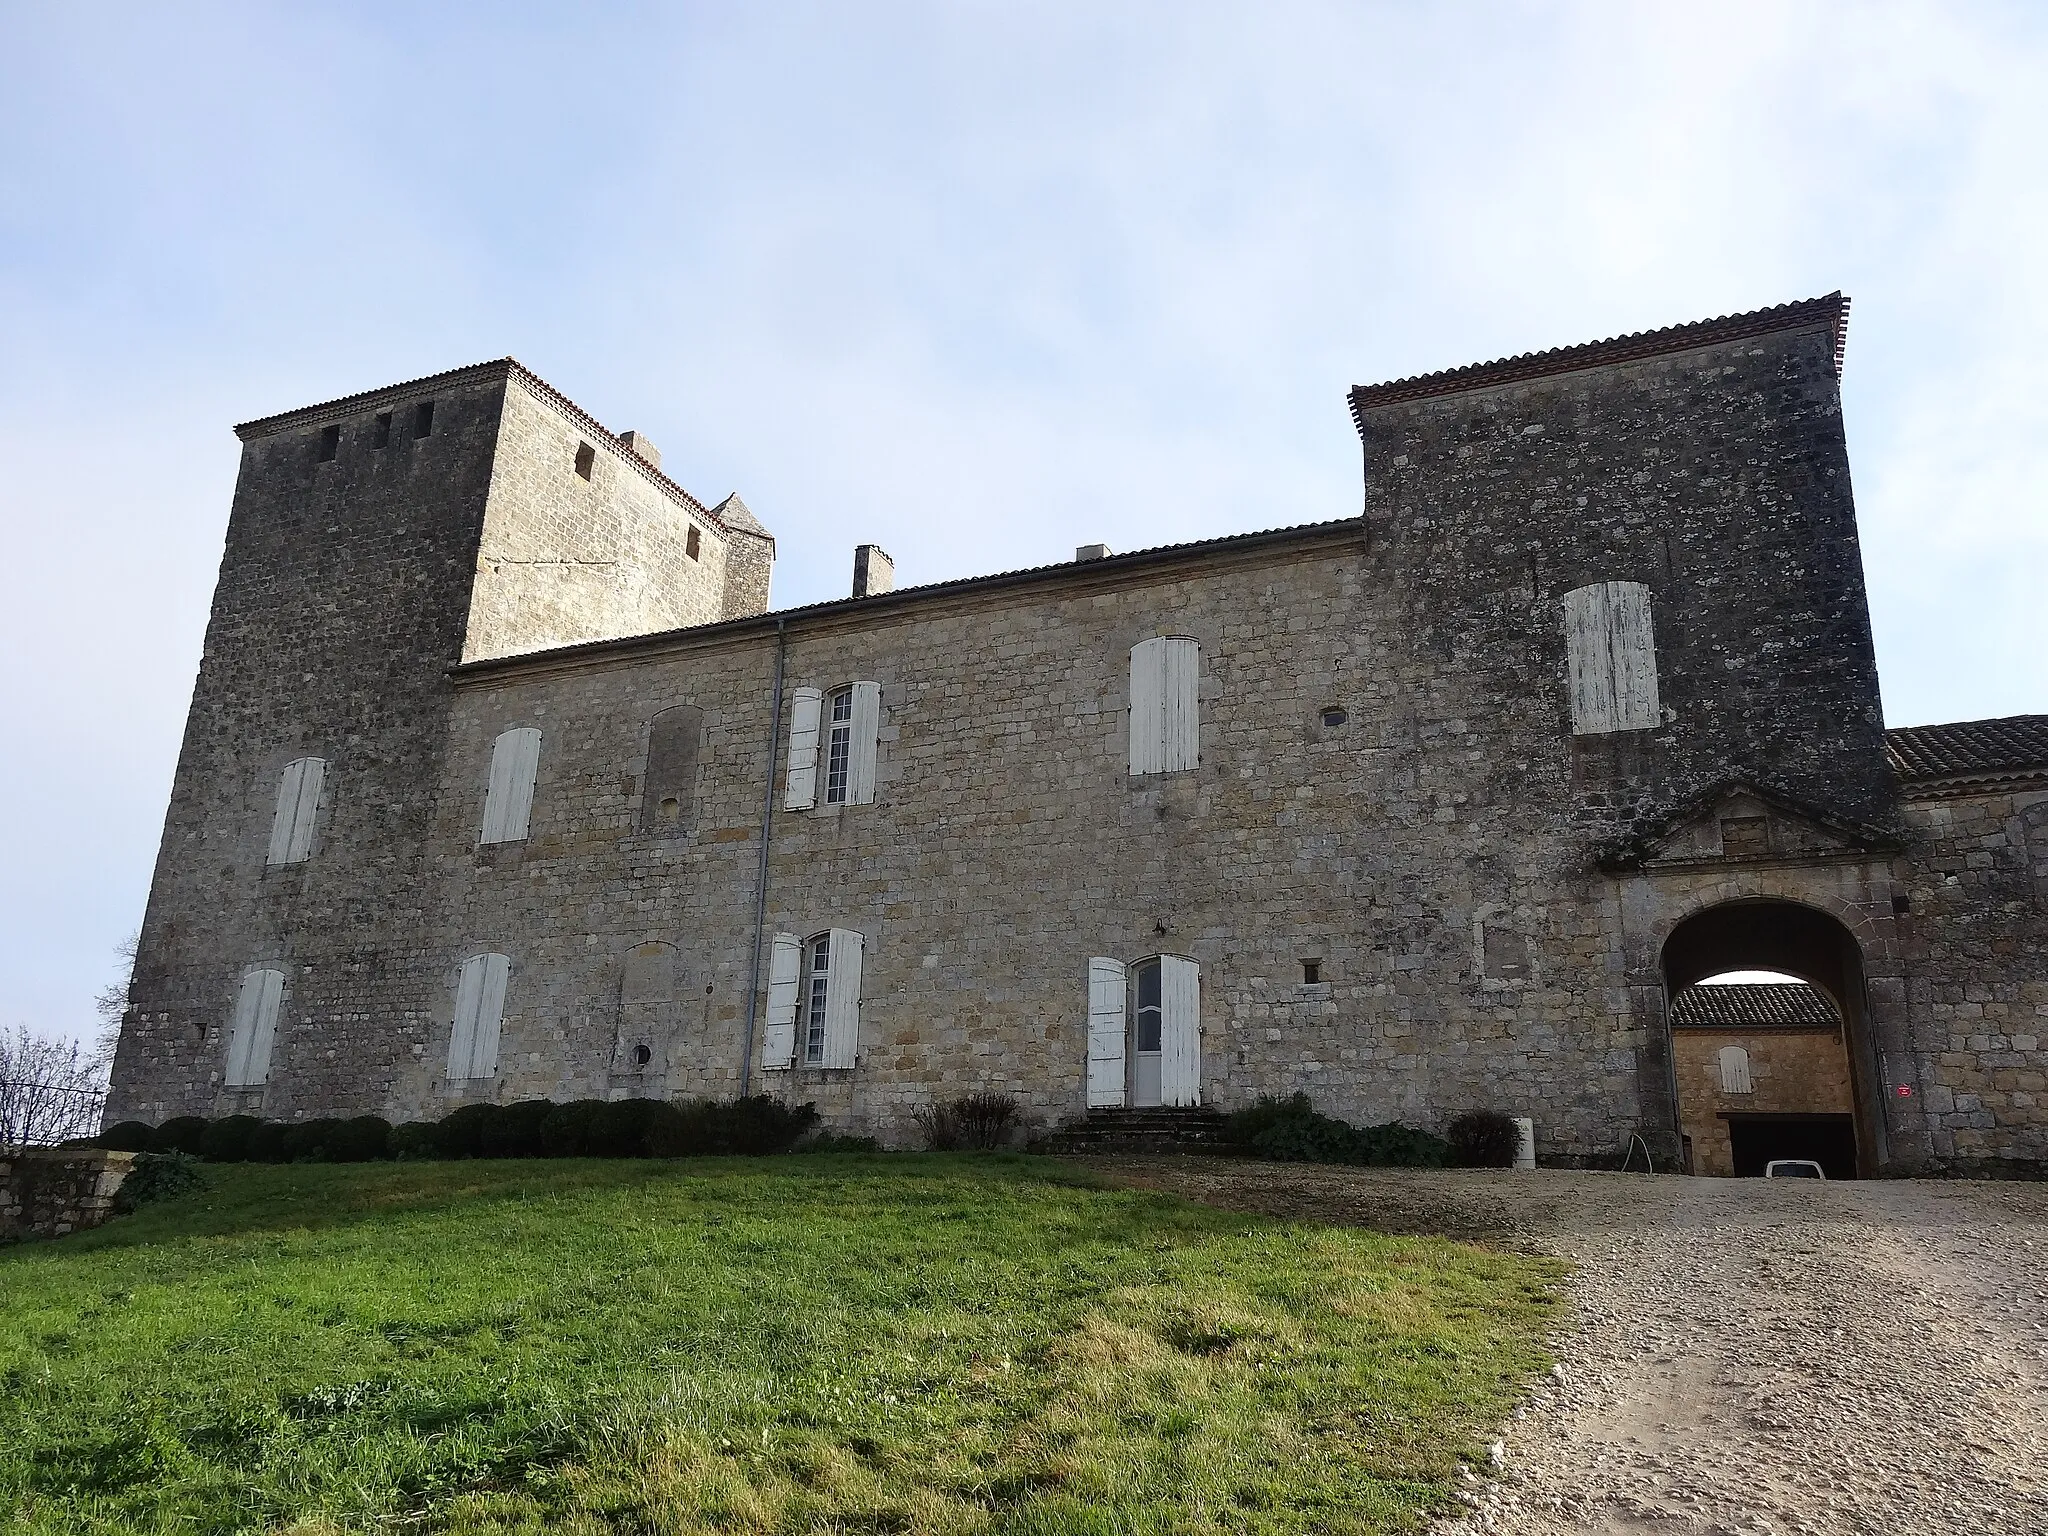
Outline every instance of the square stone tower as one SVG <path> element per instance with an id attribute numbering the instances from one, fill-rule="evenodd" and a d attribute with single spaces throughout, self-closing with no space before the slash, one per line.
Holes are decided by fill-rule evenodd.
<path id="1" fill-rule="evenodd" d="M 775 541 L 741 504 L 729 522 L 666 477 L 644 436 L 613 434 L 516 362 L 507 358 L 248 423 L 224 554 L 133 976 L 108 1112 L 112 1119 L 248 1111 L 280 1119 L 329 1097 L 371 1102 L 401 1064 L 407 1004 L 387 1019 L 363 1010 L 364 995 L 404 998 L 422 918 L 425 853 L 452 698 L 447 669 L 463 662 L 706 623 L 765 609 Z M 294 1056 L 286 1073 L 228 1057 L 230 1031 L 285 1009 L 297 1023 L 273 1042 Z"/>

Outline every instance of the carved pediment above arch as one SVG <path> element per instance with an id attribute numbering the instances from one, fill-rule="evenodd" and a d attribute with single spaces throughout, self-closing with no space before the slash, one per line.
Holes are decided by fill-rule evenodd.
<path id="1" fill-rule="evenodd" d="M 1609 873 L 1887 856 L 1900 850 L 1903 840 L 1890 829 L 1838 817 L 1752 781 L 1722 781 L 1663 816 L 1640 824 L 1629 836 L 1598 850 L 1596 864 Z"/>

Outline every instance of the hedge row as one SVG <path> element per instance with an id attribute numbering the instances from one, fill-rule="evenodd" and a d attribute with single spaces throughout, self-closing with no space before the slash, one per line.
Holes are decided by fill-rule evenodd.
<path id="1" fill-rule="evenodd" d="M 121 1151 L 185 1154 L 214 1162 L 346 1162 L 475 1158 L 761 1155 L 789 1151 L 818 1121 L 814 1104 L 791 1107 L 764 1095 L 724 1102 L 699 1101 L 677 1104 L 649 1099 L 463 1105 L 441 1120 L 393 1125 L 377 1116 L 278 1123 L 240 1114 L 212 1121 L 196 1116 L 177 1117 L 154 1127 L 133 1120 L 115 1125 L 88 1144 Z M 872 1149 L 872 1142 L 823 1136 L 813 1144 L 840 1150 Z"/>
<path id="2" fill-rule="evenodd" d="M 1323 1162 L 1370 1166 L 1440 1167 L 1450 1165 L 1506 1167 L 1513 1164 L 1517 1141 L 1515 1123 L 1503 1114 L 1477 1113 L 1458 1117 L 1449 1128 L 1449 1139 L 1394 1122 L 1361 1128 L 1315 1111 L 1307 1094 L 1297 1093 L 1287 1098 L 1268 1097 L 1225 1118 L 1224 1140 L 1234 1151 L 1275 1160 Z"/>

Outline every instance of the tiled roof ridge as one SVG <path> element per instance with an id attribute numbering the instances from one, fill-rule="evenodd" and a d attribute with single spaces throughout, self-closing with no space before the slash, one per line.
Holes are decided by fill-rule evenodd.
<path id="1" fill-rule="evenodd" d="M 1896 773 L 1909 783 L 1968 777 L 2048 774 L 2048 714 L 2028 714 L 1887 729 L 1886 755 Z"/>
<path id="2" fill-rule="evenodd" d="M 1824 296 L 1736 314 L 1524 354 L 1376 384 L 1355 386 L 1350 392 L 1351 411 L 1362 432 L 1364 411 L 1388 404 L 1445 395 L 1683 351 L 1743 338 L 1828 325 L 1834 332 L 1834 368 L 1839 377 L 1844 353 L 1850 299 L 1838 290 Z"/>
<path id="3" fill-rule="evenodd" d="M 582 427 L 601 437 L 654 485 L 678 499 L 704 519 L 725 532 L 725 524 L 688 491 L 623 444 L 618 435 L 514 357 L 506 356 L 383 386 L 237 424 L 233 430 L 244 440 L 331 415 L 349 414 L 382 397 L 392 397 L 491 376 L 500 371 L 519 380 L 528 389 Z"/>

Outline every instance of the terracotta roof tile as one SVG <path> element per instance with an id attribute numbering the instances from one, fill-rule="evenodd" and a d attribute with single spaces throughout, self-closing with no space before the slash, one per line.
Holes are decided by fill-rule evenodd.
<path id="1" fill-rule="evenodd" d="M 1975 780 L 2048 775 L 2048 715 L 2025 715 L 1887 730 L 1887 754 L 1892 766 L 1909 787 L 1946 781 Z"/>
<path id="2" fill-rule="evenodd" d="M 1839 1017 L 1824 991 L 1803 982 L 1746 984 L 1696 984 L 1681 991 L 1672 1001 L 1669 1018 L 1672 1028 L 1735 1029 L 1795 1029 L 1834 1028 Z"/>

